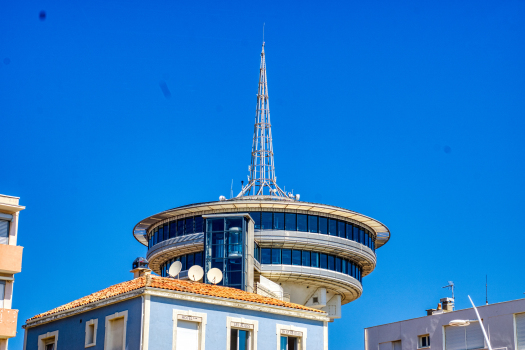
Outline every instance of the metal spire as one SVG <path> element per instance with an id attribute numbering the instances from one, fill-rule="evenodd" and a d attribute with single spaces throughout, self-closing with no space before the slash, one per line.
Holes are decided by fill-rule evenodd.
<path id="1" fill-rule="evenodd" d="M 293 200 L 293 196 L 291 193 L 287 195 L 276 183 L 271 127 L 268 91 L 265 56 L 264 48 L 265 44 L 263 40 L 261 56 L 260 73 L 258 89 L 253 141 L 251 156 L 251 164 L 249 167 L 249 172 L 248 183 L 237 196 L 237 198 L 249 196 L 265 196 L 273 199 L 288 200 Z"/>

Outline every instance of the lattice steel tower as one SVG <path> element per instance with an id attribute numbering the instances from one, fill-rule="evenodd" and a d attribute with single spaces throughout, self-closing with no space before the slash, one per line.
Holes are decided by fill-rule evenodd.
<path id="1" fill-rule="evenodd" d="M 248 183 L 237 196 L 237 198 L 249 196 L 269 196 L 278 199 L 284 199 L 293 200 L 293 196 L 291 193 L 287 195 L 276 183 L 275 169 L 270 116 L 268 89 L 264 47 L 265 43 L 263 42 L 262 46 L 260 70 L 254 130 L 251 158 L 251 164 L 249 167 L 249 173 Z"/>

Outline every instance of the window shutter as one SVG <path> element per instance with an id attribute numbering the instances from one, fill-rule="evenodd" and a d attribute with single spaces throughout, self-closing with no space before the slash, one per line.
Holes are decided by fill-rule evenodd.
<path id="1" fill-rule="evenodd" d="M 198 350 L 198 328 L 199 324 L 195 322 L 191 322 L 178 320 L 177 323 L 176 346 L 176 350 Z"/>
<path id="2" fill-rule="evenodd" d="M 402 350 L 402 346 L 401 341 L 395 341 L 391 343 L 393 344 L 393 350 Z"/>
<path id="3" fill-rule="evenodd" d="M 473 349 L 478 349 L 485 348 L 484 336 L 480 325 L 477 321 L 476 323 L 473 323 L 466 327 L 464 327 L 466 332 L 467 345 L 466 350 Z"/>
<path id="4" fill-rule="evenodd" d="M 465 327 L 456 327 L 446 326 L 445 329 L 445 350 L 464 350 L 465 348 L 466 338 Z"/>
<path id="5" fill-rule="evenodd" d="M 480 326 L 479 322 L 475 322 L 465 327 L 455 327 L 449 326 L 445 328 L 445 350 L 462 350 L 483 349 L 485 346 L 483 333 Z"/>
<path id="6" fill-rule="evenodd" d="M 517 350 L 525 350 L 525 313 L 515 314 L 516 332 L 516 334 Z"/>
<path id="7" fill-rule="evenodd" d="M 0 244 L 8 244 L 9 226 L 9 221 L 1 220 L 0 221 Z"/>

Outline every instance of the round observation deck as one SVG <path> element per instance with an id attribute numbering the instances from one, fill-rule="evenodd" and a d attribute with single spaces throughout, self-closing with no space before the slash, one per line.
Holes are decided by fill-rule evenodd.
<path id="1" fill-rule="evenodd" d="M 328 205 L 290 200 L 280 201 L 263 196 L 251 197 L 187 205 L 164 211 L 144 219 L 135 226 L 133 233 L 138 241 L 148 247 L 147 258 L 151 269 L 159 275 L 166 275 L 170 264 L 177 259 L 183 262 L 183 271 L 192 264 L 204 264 L 205 219 L 201 216 L 220 214 L 249 214 L 254 221 L 254 235 L 255 247 L 253 252 L 255 275 L 261 275 L 288 288 L 294 288 L 302 286 L 321 286 L 341 296 L 341 303 L 345 304 L 358 298 L 362 292 L 362 278 L 372 272 L 377 264 L 375 250 L 383 245 L 390 239 L 390 232 L 384 224 L 367 216 L 345 209 Z"/>

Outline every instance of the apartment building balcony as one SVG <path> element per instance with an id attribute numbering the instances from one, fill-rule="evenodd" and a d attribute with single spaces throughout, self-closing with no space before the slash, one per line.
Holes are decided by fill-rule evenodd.
<path id="1" fill-rule="evenodd" d="M 0 339 L 11 338 L 16 336 L 18 310 L 12 309 L 6 309 L 0 308 Z"/>
<path id="2" fill-rule="evenodd" d="M 23 247 L 3 244 L 0 244 L 0 273 L 15 274 L 21 272 Z"/>

